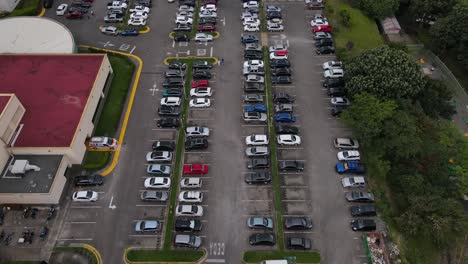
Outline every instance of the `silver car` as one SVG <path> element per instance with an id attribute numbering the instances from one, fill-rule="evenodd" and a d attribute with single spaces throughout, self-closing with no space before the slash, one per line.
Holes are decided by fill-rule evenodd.
<path id="1" fill-rule="evenodd" d="M 171 171 L 171 167 L 168 165 L 157 164 L 147 165 L 147 173 L 151 174 L 166 175 L 170 175 Z"/>
<path id="2" fill-rule="evenodd" d="M 177 234 L 174 241 L 176 247 L 185 247 L 192 248 L 196 249 L 200 247 L 202 243 L 202 241 L 201 237 L 193 235 L 189 235 Z"/>
<path id="3" fill-rule="evenodd" d="M 140 198 L 144 201 L 164 202 L 167 201 L 169 195 L 167 191 L 161 191 L 147 190 L 142 192 Z"/>
<path id="4" fill-rule="evenodd" d="M 198 137 L 208 137 L 210 134 L 210 129 L 207 127 L 191 126 L 193 127 L 187 127 L 185 131 L 186 136 L 187 138 Z"/>
<path id="5" fill-rule="evenodd" d="M 269 154 L 269 150 L 268 147 L 264 146 L 257 146 L 255 147 L 248 147 L 245 152 L 247 156 L 247 157 L 251 157 L 266 156 Z"/>

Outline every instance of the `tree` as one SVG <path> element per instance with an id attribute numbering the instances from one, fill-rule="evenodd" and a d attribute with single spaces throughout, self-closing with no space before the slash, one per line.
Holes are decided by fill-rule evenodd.
<path id="1" fill-rule="evenodd" d="M 456 113 L 455 108 L 451 101 L 453 94 L 448 88 L 442 81 L 426 78 L 426 84 L 423 90 L 415 97 L 417 102 L 421 107 L 425 114 L 432 118 L 436 119 L 440 118 L 449 119 Z"/>
<path id="2" fill-rule="evenodd" d="M 353 104 L 344 111 L 342 115 L 343 120 L 351 127 L 352 127 L 357 137 L 363 142 L 372 142 L 375 138 L 381 134 L 383 128 L 383 124 L 385 120 L 391 117 L 394 113 L 397 105 L 394 101 L 381 101 L 374 96 L 367 93 L 361 93 L 354 96 Z"/>
<path id="3" fill-rule="evenodd" d="M 445 15 L 449 13 L 452 9 L 458 2 L 458 0 L 412 0 L 410 3 L 410 10 L 415 16 L 419 18 L 431 16 L 432 17 L 440 17 Z"/>
<path id="4" fill-rule="evenodd" d="M 359 8 L 365 12 L 366 14 L 372 18 L 377 19 L 382 19 L 386 17 L 389 17 L 394 15 L 395 11 L 397 11 L 399 7 L 399 0 L 357 0 Z"/>
<path id="5" fill-rule="evenodd" d="M 389 99 L 412 98 L 421 91 L 425 84 L 420 67 L 408 54 L 398 49 L 394 49 L 387 46 L 383 46 L 364 52 L 358 56 L 351 59 L 346 66 L 346 87 L 349 93 L 352 95 L 362 92 L 367 92 L 380 98 Z"/>

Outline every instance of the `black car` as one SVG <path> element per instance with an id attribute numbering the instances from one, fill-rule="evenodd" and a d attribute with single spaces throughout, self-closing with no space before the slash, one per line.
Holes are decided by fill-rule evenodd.
<path id="1" fill-rule="evenodd" d="M 84 2 L 80 0 L 73 0 L 71 4 L 71 6 L 75 6 L 85 8 L 90 8 L 91 6 L 91 4 L 86 2 Z"/>
<path id="2" fill-rule="evenodd" d="M 245 44 L 248 43 L 258 43 L 259 41 L 258 37 L 255 35 L 249 34 L 245 34 L 247 35 L 242 35 L 241 38 L 241 43 Z"/>
<path id="3" fill-rule="evenodd" d="M 152 7 L 152 1 L 150 0 L 136 0 L 135 3 L 135 5 L 139 5 L 144 6 L 150 8 Z"/>
<path id="4" fill-rule="evenodd" d="M 367 205 L 359 205 L 350 207 L 350 212 L 353 217 L 365 217 L 376 216 L 376 208 L 374 204 L 369 204 Z"/>
<path id="5" fill-rule="evenodd" d="M 186 64 L 186 63 L 177 62 L 173 62 L 168 65 L 169 70 L 170 69 L 179 70 L 185 70 L 187 65 Z"/>
<path id="6" fill-rule="evenodd" d="M 291 78 L 288 76 L 272 76 L 270 79 L 272 84 L 291 84 L 292 82 Z M 279 68 L 277 69 L 281 69 L 283 68 Z"/>
<path id="7" fill-rule="evenodd" d="M 250 172 L 245 175 L 245 182 L 249 184 L 266 184 L 271 182 L 271 175 L 270 173 L 266 171 L 261 171 L 263 172 Z"/>
<path id="8" fill-rule="evenodd" d="M 270 71 L 271 76 L 291 76 L 291 72 L 290 68 L 285 67 L 283 68 L 275 68 Z"/>
<path id="9" fill-rule="evenodd" d="M 212 17 L 201 17 L 203 18 L 199 18 L 199 20 L 198 24 L 201 25 L 207 24 L 211 24 L 215 25 L 216 23 L 216 18 Z"/>
<path id="10" fill-rule="evenodd" d="M 268 168 L 269 166 L 269 160 L 265 158 L 255 158 L 253 159 L 249 159 L 251 160 L 247 161 L 247 168 L 250 169 L 261 169 Z"/>
<path id="11" fill-rule="evenodd" d="M 330 88 L 343 88 L 345 86 L 345 82 L 343 78 L 328 78 L 322 83 L 323 87 Z"/>
<path id="12" fill-rule="evenodd" d="M 263 53 L 262 51 L 252 50 L 245 50 L 244 53 L 244 59 L 247 60 L 262 60 L 263 58 Z"/>
<path id="13" fill-rule="evenodd" d="M 294 160 L 279 160 L 278 162 L 278 166 L 280 171 L 303 171 L 304 169 L 304 161 Z"/>
<path id="14" fill-rule="evenodd" d="M 293 97 L 288 94 L 284 92 L 278 92 L 280 93 L 275 93 L 273 96 L 273 101 L 276 103 L 293 103 L 295 101 Z"/>
<path id="15" fill-rule="evenodd" d="M 263 245 L 272 246 L 276 244 L 276 242 L 275 235 L 272 233 L 255 233 L 257 234 L 253 234 L 249 237 L 249 241 L 250 245 Z"/>
<path id="16" fill-rule="evenodd" d="M 245 12 L 247 12 L 253 14 L 259 14 L 260 11 L 259 8 L 255 7 L 247 7 L 249 8 L 245 8 L 244 11 Z"/>
<path id="17" fill-rule="evenodd" d="M 162 128 L 177 128 L 180 126 L 180 122 L 179 119 L 175 118 L 163 118 L 157 121 L 157 127 Z"/>
<path id="18" fill-rule="evenodd" d="M 280 135 L 283 134 L 290 134 L 297 135 L 299 132 L 299 128 L 294 126 L 288 125 L 276 125 L 275 127 L 276 133 Z"/>
<path id="19" fill-rule="evenodd" d="M 164 90 L 163 91 L 163 97 L 181 97 L 183 94 L 183 90 L 180 88 L 168 88 Z"/>
<path id="20" fill-rule="evenodd" d="M 321 47 L 317 49 L 316 48 L 316 52 L 318 55 L 325 54 L 333 54 L 335 53 L 335 49 L 331 46 L 324 46 L 322 47 Z"/>
<path id="21" fill-rule="evenodd" d="M 174 41 L 177 42 L 188 42 L 190 41 L 190 37 L 188 35 L 184 34 L 177 34 L 175 35 L 174 36 Z"/>
<path id="22" fill-rule="evenodd" d="M 281 12 L 275 11 L 269 11 L 271 12 L 267 12 L 267 20 L 276 19 L 274 18 L 281 19 L 282 19 L 282 15 Z"/>
<path id="23" fill-rule="evenodd" d="M 335 88 L 331 87 L 329 89 L 328 87 L 327 94 L 328 96 L 337 97 L 341 97 L 345 96 L 345 93 L 344 88 L 339 87 Z"/>
<path id="24" fill-rule="evenodd" d="M 311 249 L 311 245 L 312 243 L 310 239 L 302 237 L 289 237 L 287 240 L 287 247 L 288 249 L 305 250 Z"/>
<path id="25" fill-rule="evenodd" d="M 209 79 L 207 80 L 211 79 L 211 73 L 207 71 L 201 70 L 195 70 L 192 75 L 192 78 L 196 80 L 199 79 Z"/>
<path id="26" fill-rule="evenodd" d="M 196 1 L 192 0 L 180 0 L 179 2 L 179 6 L 181 5 L 185 5 L 193 7 L 195 7 Z"/>
<path id="27" fill-rule="evenodd" d="M 333 41 L 330 39 L 321 39 L 315 42 L 315 46 L 318 48 L 326 46 L 333 46 Z"/>
<path id="28" fill-rule="evenodd" d="M 77 176 L 74 178 L 74 182 L 75 186 L 98 186 L 103 184 L 104 182 L 104 177 L 101 177 L 103 176 L 96 174 L 92 174 L 94 175 L 85 175 Z"/>
<path id="29" fill-rule="evenodd" d="M 154 151 L 174 151 L 176 146 L 175 142 L 171 141 L 155 141 L 152 145 L 153 152 Z"/>
<path id="30" fill-rule="evenodd" d="M 207 61 L 195 61 L 192 63 L 192 67 L 195 69 L 211 69 L 213 68 L 213 64 Z"/>
<path id="31" fill-rule="evenodd" d="M 333 107 L 332 105 L 330 112 L 332 116 L 338 116 L 342 113 L 345 108 L 344 106 L 340 106 L 334 105 Z"/>
<path id="32" fill-rule="evenodd" d="M 284 225 L 285 229 L 292 230 L 292 229 L 297 230 L 302 230 L 311 229 L 313 225 L 312 222 L 311 218 L 307 217 L 286 217 L 284 220 Z"/>
<path id="33" fill-rule="evenodd" d="M 46 8 L 51 8 L 53 5 L 53 0 L 44 0 L 43 3 L 43 7 Z"/>
<path id="34" fill-rule="evenodd" d="M 288 59 L 280 59 L 278 60 L 270 60 L 270 68 L 279 68 L 290 67 L 291 65 Z"/>
<path id="35" fill-rule="evenodd" d="M 376 229 L 376 222 L 372 219 L 355 219 L 350 222 L 351 227 L 353 231 L 375 231 Z"/>
<path id="36" fill-rule="evenodd" d="M 182 88 L 184 84 L 184 79 L 182 78 L 167 78 L 163 81 L 162 86 L 165 88 Z"/>
<path id="37" fill-rule="evenodd" d="M 192 30 L 192 26 L 188 24 L 177 24 L 175 28 L 174 27 L 173 31 L 178 32 L 190 32 Z"/>
<path id="38" fill-rule="evenodd" d="M 177 218 L 175 222 L 175 230 L 177 231 L 188 232 L 197 231 L 201 231 L 202 229 L 202 224 L 200 220 L 196 219 L 189 219 Z"/>
<path id="39" fill-rule="evenodd" d="M 185 143 L 185 149 L 188 150 L 200 149 L 204 149 L 208 148 L 208 140 L 205 138 L 188 138 Z"/>
<path id="40" fill-rule="evenodd" d="M 257 83 L 244 83 L 244 92 L 249 93 L 264 93 L 265 89 L 265 86 L 263 84 Z"/>
<path id="41" fill-rule="evenodd" d="M 179 116 L 180 114 L 180 107 L 170 106 L 163 106 L 165 105 L 161 106 L 160 107 L 158 110 L 158 114 L 161 116 Z"/>

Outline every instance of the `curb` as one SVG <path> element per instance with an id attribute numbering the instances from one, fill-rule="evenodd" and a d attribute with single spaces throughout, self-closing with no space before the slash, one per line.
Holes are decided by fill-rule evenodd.
<path id="1" fill-rule="evenodd" d="M 80 47 L 87 48 L 92 48 L 97 50 L 101 50 L 106 52 L 118 54 L 130 57 L 138 61 L 138 65 L 128 103 L 125 113 L 120 132 L 118 140 L 120 144 L 123 142 L 129 118 L 133 104 L 134 100 L 142 69 L 143 65 L 143 62 L 141 58 L 135 55 L 117 51 L 99 48 L 84 45 L 80 45 Z M 120 146 L 114 153 L 112 160 L 112 162 L 109 167 L 107 167 L 104 171 L 99 174 L 102 176 L 106 176 L 112 172 L 117 165 L 121 150 Z"/>
<path id="2" fill-rule="evenodd" d="M 158 261 L 152 262 L 133 262 L 129 260 L 128 261 L 127 254 L 128 250 L 139 249 L 141 248 L 133 247 L 129 247 L 124 250 L 124 256 L 123 261 L 124 259 L 125 264 L 166 264 L 170 263 L 187 264 L 203 264 L 206 259 L 207 259 L 208 255 L 208 251 L 204 248 L 201 249 L 204 253 L 202 257 L 198 260 L 194 262 L 156 262 Z"/>
<path id="3" fill-rule="evenodd" d="M 149 32 L 150 32 L 150 27 L 149 26 L 145 26 L 144 29 L 137 31 L 141 34 L 145 34 Z"/>
<path id="4" fill-rule="evenodd" d="M 94 247 L 88 244 L 82 244 L 82 247 L 88 250 L 95 255 L 95 256 L 97 260 L 97 264 L 102 264 L 103 262 L 102 263 L 102 258 L 98 250 Z"/>
<path id="5" fill-rule="evenodd" d="M 43 6 L 41 10 L 41 12 L 36 16 L 41 17 L 43 17 L 46 11 L 46 10 Z"/>

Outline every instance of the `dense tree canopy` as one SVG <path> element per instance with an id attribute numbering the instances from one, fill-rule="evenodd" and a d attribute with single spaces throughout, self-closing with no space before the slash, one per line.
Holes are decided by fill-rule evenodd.
<path id="1" fill-rule="evenodd" d="M 346 65 L 346 86 L 348 93 L 352 96 L 357 93 L 366 92 L 381 98 L 391 99 L 412 98 L 421 91 L 425 84 L 420 67 L 411 57 L 402 50 L 391 48 L 387 46 L 383 46 L 365 52 L 349 61 Z"/>
<path id="2" fill-rule="evenodd" d="M 384 19 L 382 18 L 393 16 L 396 10 L 398 10 L 399 6 L 399 0 L 358 0 L 358 5 L 361 10 L 362 10 L 369 16 L 376 19 Z"/>
<path id="3" fill-rule="evenodd" d="M 450 119 L 455 113 L 455 107 L 451 101 L 453 94 L 445 84 L 441 81 L 426 78 L 426 84 L 421 92 L 415 97 L 415 101 L 417 101 L 423 110 L 425 114 L 432 118 L 439 118 Z"/>
<path id="4" fill-rule="evenodd" d="M 437 18 L 450 12 L 454 6 L 458 3 L 458 0 L 411 0 L 410 4 L 410 8 L 412 12 L 416 17 L 431 16 Z"/>

